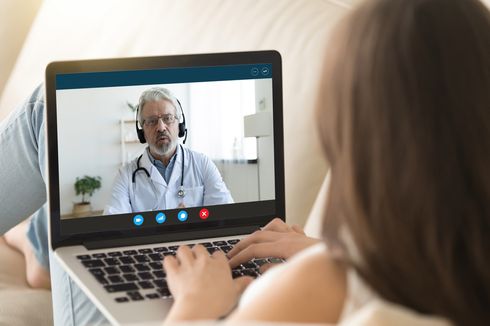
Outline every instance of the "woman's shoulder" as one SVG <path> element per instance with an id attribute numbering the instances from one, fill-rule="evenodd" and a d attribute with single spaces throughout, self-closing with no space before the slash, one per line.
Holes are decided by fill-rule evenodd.
<path id="1" fill-rule="evenodd" d="M 288 260 L 283 267 L 287 268 L 286 273 L 287 277 L 295 278 L 298 277 L 301 281 L 295 283 L 293 286 L 304 286 L 310 283 L 318 283 L 319 286 L 329 283 L 332 277 L 335 279 L 342 276 L 343 270 L 340 265 L 334 260 L 329 252 L 325 243 L 322 242 L 305 249 Z M 302 278 L 307 275 L 309 277 Z"/>
<path id="2" fill-rule="evenodd" d="M 328 269 L 330 264 L 328 251 L 324 243 L 319 243 L 303 250 L 284 263 L 276 265 L 265 272 L 259 279 L 252 283 L 242 299 L 242 300 L 247 300 L 247 296 L 253 292 L 260 291 L 271 284 L 282 282 L 288 282 L 285 280 L 294 279 L 296 281 L 288 284 L 288 288 L 303 288 L 314 279 L 320 280 L 320 284 L 321 286 L 325 279 L 323 272 Z"/>
<path id="3" fill-rule="evenodd" d="M 324 242 L 320 242 L 316 244 L 307 248 L 293 256 L 288 262 L 292 264 L 300 266 L 306 263 L 320 263 L 320 264 L 329 258 L 329 254 L 327 246 Z"/>
<path id="4" fill-rule="evenodd" d="M 243 296 L 236 317 L 240 319 L 249 319 L 269 321 L 321 323 L 331 323 L 337 321 L 342 309 L 345 293 L 345 279 L 343 268 L 332 260 L 324 244 L 318 244 L 301 252 L 284 264 L 272 268 L 256 281 L 252 283 Z"/>
<path id="5" fill-rule="evenodd" d="M 333 258 L 326 245 L 322 242 L 306 249 L 291 258 L 288 262 L 288 270 L 287 277 L 293 280 L 300 280 L 293 285 L 296 291 L 300 291 L 306 294 L 311 291 L 316 292 L 321 296 L 326 296 L 326 300 L 333 299 L 328 293 L 335 292 L 343 296 L 339 296 L 342 304 L 344 298 L 343 294 L 346 289 L 346 272 L 343 265 Z"/>

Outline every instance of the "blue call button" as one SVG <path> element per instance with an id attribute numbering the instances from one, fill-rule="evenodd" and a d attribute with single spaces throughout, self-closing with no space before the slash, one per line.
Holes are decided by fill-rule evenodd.
<path id="1" fill-rule="evenodd" d="M 166 215 L 163 213 L 161 212 L 156 215 L 155 219 L 158 224 L 161 224 L 165 222 L 166 220 Z"/>
<path id="2" fill-rule="evenodd" d="M 137 226 L 141 226 L 143 224 L 144 220 L 143 216 L 141 215 L 137 215 L 133 217 L 133 223 Z"/>
<path id="3" fill-rule="evenodd" d="M 177 216 L 179 220 L 179 221 L 184 222 L 188 219 L 188 213 L 186 211 L 182 210 L 180 212 L 179 210 L 178 216 Z"/>

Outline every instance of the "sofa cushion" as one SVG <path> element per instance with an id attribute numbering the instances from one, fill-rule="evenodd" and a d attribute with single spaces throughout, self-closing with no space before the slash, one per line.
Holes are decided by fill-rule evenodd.
<path id="1" fill-rule="evenodd" d="M 53 322 L 52 315 L 51 292 L 46 290 L 34 289 L 29 288 L 26 279 L 24 258 L 21 254 L 7 245 L 2 237 L 0 237 L 0 325 L 20 326 L 37 325 L 41 326 L 46 325 L 52 325 Z"/>

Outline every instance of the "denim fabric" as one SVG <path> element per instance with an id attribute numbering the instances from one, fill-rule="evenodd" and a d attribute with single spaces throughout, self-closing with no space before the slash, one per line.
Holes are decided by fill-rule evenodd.
<path id="1" fill-rule="evenodd" d="M 47 175 L 46 170 L 44 108 L 44 88 L 40 85 L 31 95 L 24 104 L 10 115 L 5 121 L 0 124 L 0 181 L 0 234 L 4 233 L 23 220 L 32 215 L 29 225 L 27 235 L 34 249 L 35 254 L 41 264 L 51 271 L 54 325 L 94 325 L 109 324 L 104 317 L 61 267 L 50 251 L 48 239 L 48 213 L 46 207 L 46 189 L 45 182 Z"/>

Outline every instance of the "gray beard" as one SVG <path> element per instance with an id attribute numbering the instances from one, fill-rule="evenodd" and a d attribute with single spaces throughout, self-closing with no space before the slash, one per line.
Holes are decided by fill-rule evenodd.
<path id="1" fill-rule="evenodd" d="M 151 152 L 157 155 L 162 156 L 167 156 L 171 154 L 175 149 L 179 140 L 176 139 L 171 141 L 171 142 L 167 144 L 163 144 L 160 146 L 154 144 L 150 145 L 150 148 Z"/>

